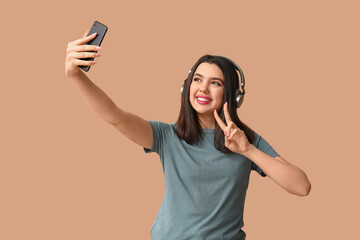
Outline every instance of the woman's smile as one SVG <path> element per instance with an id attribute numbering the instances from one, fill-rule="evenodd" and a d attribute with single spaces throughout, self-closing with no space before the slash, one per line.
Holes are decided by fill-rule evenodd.
<path id="1" fill-rule="evenodd" d="M 197 95 L 196 98 L 198 103 L 203 105 L 204 104 L 208 104 L 212 101 L 209 97 L 202 95 Z"/>

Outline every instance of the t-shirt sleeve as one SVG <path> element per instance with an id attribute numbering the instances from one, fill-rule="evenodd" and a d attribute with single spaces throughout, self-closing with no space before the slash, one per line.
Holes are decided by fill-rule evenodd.
<path id="1" fill-rule="evenodd" d="M 149 122 L 152 128 L 153 132 L 153 145 L 151 149 L 145 148 L 146 147 L 143 148 L 145 153 L 155 152 L 159 154 L 159 156 L 162 151 L 162 148 L 164 144 L 166 141 L 166 139 L 169 135 L 171 129 L 171 125 L 169 124 L 158 121 L 153 121 L 149 120 L 148 122 Z"/>
<path id="2" fill-rule="evenodd" d="M 279 156 L 279 155 L 269 143 L 263 138 L 260 135 L 256 134 L 256 141 L 254 145 L 256 147 L 263 152 L 273 157 Z M 262 170 L 261 168 L 257 166 L 253 161 L 251 169 L 256 171 L 260 175 L 263 177 L 266 177 L 266 175 Z"/>

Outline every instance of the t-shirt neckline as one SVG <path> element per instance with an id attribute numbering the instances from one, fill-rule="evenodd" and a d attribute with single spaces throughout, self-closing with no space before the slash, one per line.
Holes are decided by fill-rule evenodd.
<path id="1" fill-rule="evenodd" d="M 214 134 L 215 133 L 215 129 L 201 129 L 202 133 L 209 134 Z M 176 123 L 171 123 L 171 125 L 175 126 Z"/>
<path id="2" fill-rule="evenodd" d="M 215 129 L 202 129 L 200 130 L 204 133 L 214 133 L 215 131 Z"/>

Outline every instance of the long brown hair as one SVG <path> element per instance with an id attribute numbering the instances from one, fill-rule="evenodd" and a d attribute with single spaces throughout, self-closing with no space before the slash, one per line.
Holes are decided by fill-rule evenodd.
<path id="1" fill-rule="evenodd" d="M 220 56 L 208 55 L 204 55 L 199 59 L 191 69 L 187 78 L 185 81 L 181 99 L 181 107 L 177 122 L 174 127 L 175 132 L 179 138 L 184 140 L 189 144 L 198 144 L 203 137 L 200 124 L 196 112 L 191 105 L 189 100 L 190 88 L 194 73 L 199 65 L 204 62 L 215 64 L 221 69 L 225 78 L 223 103 L 228 102 L 229 113 L 232 120 L 240 129 L 244 131 L 247 138 L 250 143 L 254 143 L 255 137 L 254 131 L 239 119 L 236 109 L 235 90 L 239 88 L 239 77 L 232 63 L 225 58 Z M 225 136 L 222 130 L 215 120 L 214 145 L 216 149 L 225 153 L 228 153 L 232 152 L 225 146 Z M 218 113 L 223 122 L 226 123 L 223 108 L 222 106 Z"/>

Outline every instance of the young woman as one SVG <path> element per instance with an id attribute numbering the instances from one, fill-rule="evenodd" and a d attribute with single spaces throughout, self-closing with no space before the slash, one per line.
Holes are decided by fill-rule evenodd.
<path id="1" fill-rule="evenodd" d="M 226 57 L 206 55 L 200 58 L 191 69 L 182 88 L 181 108 L 177 123 L 168 124 L 158 121 L 147 121 L 132 113 L 119 109 L 107 95 L 90 80 L 78 66 L 95 64 L 79 58 L 97 57 L 101 55 L 88 51 L 100 51 L 94 46 L 85 44 L 96 36 L 88 36 L 88 30 L 82 38 L 69 43 L 66 56 L 65 73 L 79 91 L 87 103 L 106 121 L 135 143 L 143 147 L 146 153 L 156 152 L 160 157 L 165 177 L 165 191 L 164 198 L 151 230 L 151 239 L 156 240 L 198 240 L 226 240 L 243 240 L 247 236 L 243 230 L 243 209 L 251 170 L 255 170 L 263 177 L 268 176 L 288 192 L 300 196 L 309 195 L 311 185 L 305 173 L 299 168 L 288 162 L 275 151 L 268 142 L 238 119 L 236 109 L 241 105 L 244 95 L 244 78 L 240 68 Z"/>

